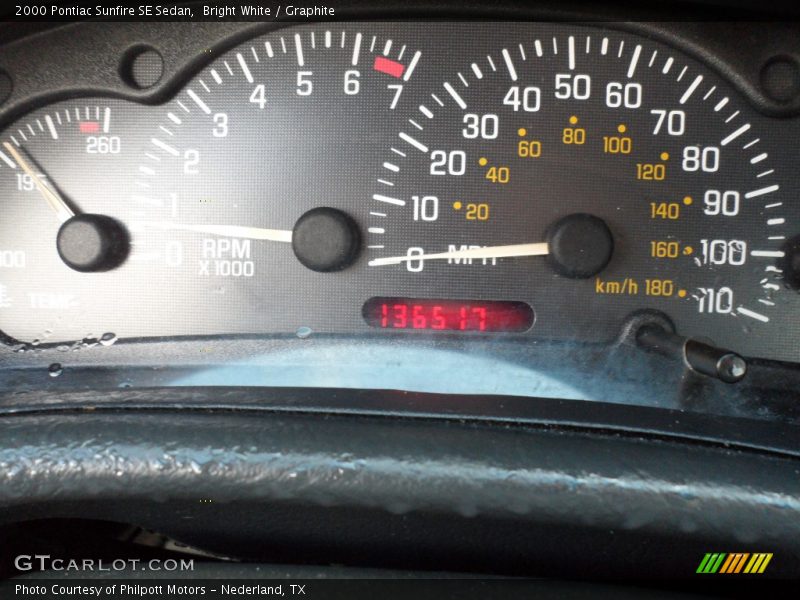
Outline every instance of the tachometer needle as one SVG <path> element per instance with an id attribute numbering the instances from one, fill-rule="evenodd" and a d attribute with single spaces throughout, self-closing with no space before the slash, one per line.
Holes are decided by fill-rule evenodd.
<path id="1" fill-rule="evenodd" d="M 242 226 L 224 225 L 186 224 L 163 222 L 147 222 L 138 224 L 142 225 L 165 230 L 173 230 L 188 231 L 220 236 L 289 243 L 292 241 L 292 231 Z"/>
<path id="2" fill-rule="evenodd" d="M 454 259 L 487 259 L 532 256 L 540 256 L 549 254 L 549 247 L 547 242 L 488 247 L 459 250 L 433 254 L 409 255 L 373 259 L 367 263 L 371 266 L 379 266 L 397 264 L 408 261 Z"/>
<path id="3" fill-rule="evenodd" d="M 4 142 L 3 146 L 23 171 L 29 176 L 39 192 L 57 214 L 62 223 L 75 216 L 75 213 L 57 191 L 46 185 L 17 150 L 9 142 Z"/>

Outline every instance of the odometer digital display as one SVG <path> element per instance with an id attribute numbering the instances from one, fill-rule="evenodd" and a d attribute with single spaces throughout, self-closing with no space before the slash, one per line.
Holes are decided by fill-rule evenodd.
<path id="1" fill-rule="evenodd" d="M 534 324 L 534 313 L 531 307 L 523 302 L 505 301 L 454 300 L 382 297 L 376 297 L 367 301 L 363 308 L 363 315 L 368 325 L 379 329 L 479 332 L 525 332 Z"/>

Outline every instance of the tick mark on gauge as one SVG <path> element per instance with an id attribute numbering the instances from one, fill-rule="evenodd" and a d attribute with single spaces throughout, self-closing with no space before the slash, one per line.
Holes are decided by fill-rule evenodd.
<path id="1" fill-rule="evenodd" d="M 171 146 L 156 138 L 152 138 L 151 143 L 160 149 L 169 154 L 175 156 L 179 156 L 180 152 L 175 148 Z"/>
<path id="2" fill-rule="evenodd" d="M 54 124 L 52 119 L 50 115 L 45 115 L 45 119 L 47 126 L 52 138 L 57 141 L 58 135 Z"/>
<path id="3" fill-rule="evenodd" d="M 751 310 L 744 307 L 739 307 L 735 310 L 740 314 L 754 319 L 765 323 L 769 322 L 769 318 L 766 316 Z"/>
<path id="4" fill-rule="evenodd" d="M 188 89 L 186 93 L 205 114 L 210 114 L 211 110 L 205 102 L 192 90 Z"/>
<path id="5" fill-rule="evenodd" d="M 374 194 L 373 199 L 377 201 L 395 205 L 400 206 L 405 206 L 405 201 L 400 199 L 395 198 L 386 196 L 381 194 Z"/>
<path id="6" fill-rule="evenodd" d="M 512 81 L 516 81 L 518 77 L 515 68 L 511 59 L 510 54 L 507 49 L 503 49 L 501 53 L 503 57 L 511 79 Z"/>
<path id="7" fill-rule="evenodd" d="M 12 169 L 16 169 L 17 168 L 15 163 L 7 156 L 1 151 L 0 152 L 0 160 L 1 160 Z"/>
<path id="8" fill-rule="evenodd" d="M 400 132 L 399 135 L 400 138 L 420 151 L 424 153 L 428 153 L 428 147 L 409 135 L 403 132 Z"/>
<path id="9" fill-rule="evenodd" d="M 237 52 L 236 57 L 242 71 L 248 83 L 253 83 L 254 81 L 252 74 L 242 54 Z"/>
<path id="10" fill-rule="evenodd" d="M 641 45 L 637 45 L 634 50 L 629 67 L 627 73 L 627 78 L 632 78 L 635 72 L 642 49 Z"/>
<path id="11" fill-rule="evenodd" d="M 405 72 L 403 79 L 404 81 L 408 81 L 410 78 L 421 56 L 421 51 L 416 51 L 411 60 Z"/>
<path id="12" fill-rule="evenodd" d="M 449 82 L 446 82 L 442 85 L 449 94 L 462 110 L 464 110 L 468 107 L 463 99 L 456 91 Z"/>
<path id="13" fill-rule="evenodd" d="M 698 75 L 693 81 L 682 96 L 679 101 L 680 104 L 685 104 L 703 80 L 703 75 Z"/>
<path id="14" fill-rule="evenodd" d="M 778 190 L 779 186 L 777 184 L 749 192 L 745 193 L 745 198 L 748 199 L 771 193 Z"/>
<path id="15" fill-rule="evenodd" d="M 358 63 L 360 50 L 362 39 L 362 33 L 357 33 L 355 38 L 351 63 L 355 67 Z"/>
<path id="16" fill-rule="evenodd" d="M 568 36 L 568 65 L 570 70 L 575 70 L 575 41 L 574 36 Z"/>
<path id="17" fill-rule="evenodd" d="M 726 145 L 750 129 L 750 123 L 743 125 L 739 128 L 730 134 L 721 141 L 721 145 L 724 146 Z"/>

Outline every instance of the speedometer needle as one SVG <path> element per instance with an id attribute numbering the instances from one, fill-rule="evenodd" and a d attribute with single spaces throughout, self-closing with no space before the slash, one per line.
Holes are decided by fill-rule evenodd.
<path id="1" fill-rule="evenodd" d="M 186 224 L 163 222 L 148 222 L 140 224 L 142 225 L 165 230 L 173 230 L 188 231 L 220 236 L 289 243 L 292 243 L 292 231 L 242 226 L 224 225 Z"/>
<path id="2" fill-rule="evenodd" d="M 75 213 L 58 192 L 46 185 L 22 156 L 9 142 L 3 142 L 4 147 L 24 172 L 29 176 L 39 192 L 44 198 L 56 213 L 61 221 L 64 222 L 75 216 Z"/>
<path id="3" fill-rule="evenodd" d="M 409 255 L 373 259 L 367 263 L 371 266 L 378 266 L 398 264 L 409 261 L 453 259 L 488 259 L 512 257 L 541 256 L 549 254 L 549 246 L 547 242 L 534 243 L 498 246 L 460 250 L 431 254 Z"/>

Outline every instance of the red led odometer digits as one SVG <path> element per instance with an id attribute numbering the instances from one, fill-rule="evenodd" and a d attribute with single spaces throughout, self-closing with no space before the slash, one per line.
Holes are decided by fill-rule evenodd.
<path id="1" fill-rule="evenodd" d="M 483 332 L 524 332 L 532 326 L 534 315 L 530 306 L 523 302 L 400 298 L 379 297 L 368 300 L 364 305 L 363 314 L 368 325 L 377 328 L 391 330 L 409 330 Z"/>

